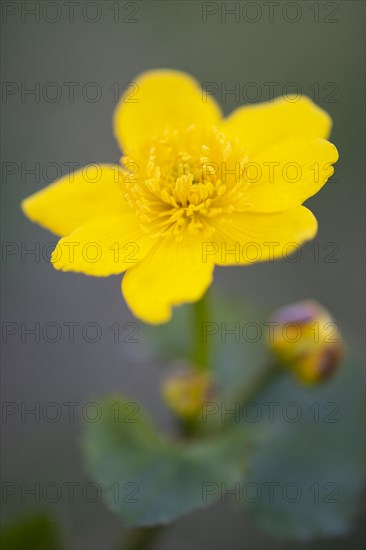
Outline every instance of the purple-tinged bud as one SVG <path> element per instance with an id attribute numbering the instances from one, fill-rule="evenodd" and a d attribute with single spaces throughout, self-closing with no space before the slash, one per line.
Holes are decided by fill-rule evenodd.
<path id="1" fill-rule="evenodd" d="M 272 337 L 269 342 L 269 346 L 282 363 L 292 368 L 297 377 L 304 383 L 316 383 L 327 380 L 336 370 L 343 356 L 344 350 L 344 343 L 338 328 L 328 311 L 315 301 L 309 300 L 286 306 L 276 311 L 273 315 L 271 321 L 273 328 Z"/>

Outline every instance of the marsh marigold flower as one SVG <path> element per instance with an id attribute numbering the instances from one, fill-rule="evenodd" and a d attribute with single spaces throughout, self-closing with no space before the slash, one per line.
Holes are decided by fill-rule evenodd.
<path id="1" fill-rule="evenodd" d="M 120 165 L 92 165 L 61 179 L 23 201 L 23 210 L 29 218 L 62 237 L 53 253 L 52 262 L 56 269 L 103 276 L 125 272 L 121 287 L 125 300 L 136 316 L 150 323 L 161 323 L 170 320 L 172 306 L 200 299 L 211 283 L 215 265 L 247 264 L 279 258 L 288 253 L 288 244 L 300 244 L 314 237 L 317 230 L 316 218 L 302 203 L 319 190 L 333 173 L 332 165 L 338 158 L 336 147 L 326 140 L 331 128 L 331 118 L 307 97 L 279 99 L 272 102 L 239 108 L 224 120 L 214 98 L 205 96 L 196 81 L 184 73 L 166 70 L 143 73 L 136 81 L 134 99 L 128 95 L 122 97 L 114 116 L 115 135 L 124 153 Z"/>

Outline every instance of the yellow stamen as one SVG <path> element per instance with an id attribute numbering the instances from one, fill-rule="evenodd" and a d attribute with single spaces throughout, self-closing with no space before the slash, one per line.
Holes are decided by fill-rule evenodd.
<path id="1" fill-rule="evenodd" d="M 184 132 L 166 131 L 160 136 L 155 136 L 147 140 L 140 151 L 133 151 L 121 159 L 126 168 L 130 165 L 138 168 L 138 175 L 126 175 L 122 183 L 123 191 L 131 207 L 135 209 L 144 227 L 154 231 L 158 236 L 170 233 L 181 239 L 184 231 L 193 234 L 199 231 L 209 238 L 214 230 L 211 222 L 212 218 L 228 214 L 234 210 L 241 210 L 245 204 L 245 194 L 247 183 L 244 178 L 244 166 L 247 159 L 243 149 L 235 142 L 230 142 L 223 133 L 214 128 L 205 129 L 195 126 L 189 126 Z"/>

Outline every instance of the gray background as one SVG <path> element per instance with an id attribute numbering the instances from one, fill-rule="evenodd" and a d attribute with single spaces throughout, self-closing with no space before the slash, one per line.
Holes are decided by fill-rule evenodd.
<path id="1" fill-rule="evenodd" d="M 121 154 L 113 137 L 111 121 L 115 103 L 111 87 L 118 81 L 120 88 L 146 69 L 165 67 L 187 71 L 202 81 L 232 87 L 238 81 L 248 104 L 254 91 L 246 85 L 255 82 L 263 100 L 269 99 L 267 82 L 279 82 L 276 95 L 292 81 L 307 95 L 314 98 L 314 85 L 320 87 L 317 102 L 331 114 L 335 123 L 332 138 L 340 153 L 339 169 L 327 186 L 307 203 L 319 220 L 320 261 L 315 262 L 313 245 L 304 246 L 301 261 L 216 269 L 215 287 L 223 292 L 258 305 L 267 312 L 278 306 L 312 296 L 329 308 L 344 332 L 360 342 L 364 333 L 364 206 L 364 1 L 296 2 L 298 21 L 288 22 L 297 16 L 288 2 L 281 2 L 270 22 L 268 8 L 259 1 L 258 22 L 252 22 L 256 15 L 253 7 L 236 21 L 232 15 L 223 20 L 221 3 L 215 3 L 220 11 L 202 22 L 202 3 L 198 1 L 143 1 L 126 3 L 105 1 L 94 3 L 99 9 L 80 1 L 71 23 L 64 2 L 44 3 L 38 19 L 20 11 L 35 2 L 9 2 L 17 13 L 2 16 L 2 79 L 16 92 L 2 97 L 2 242 L 13 243 L 20 250 L 3 259 L 3 321 L 16 323 L 20 330 L 3 345 L 2 389 L 3 400 L 27 407 L 56 401 L 64 410 L 60 422 L 35 421 L 29 414 L 23 423 L 16 413 L 1 424 L 6 448 L 3 453 L 3 480 L 21 483 L 74 481 L 85 484 L 78 444 L 82 422 L 69 422 L 63 402 L 90 402 L 113 389 L 138 397 L 164 426 L 169 426 L 168 414 L 159 399 L 160 367 L 154 363 L 132 361 L 142 344 L 114 343 L 109 325 L 135 321 L 120 295 L 120 277 L 101 279 L 56 272 L 42 257 L 38 263 L 32 255 L 22 256 L 21 248 L 56 241 L 55 237 L 25 219 L 18 207 L 21 199 L 48 184 L 57 170 L 68 173 L 67 163 L 117 162 Z M 227 505 L 209 509 L 178 521 L 161 541 L 161 547 L 178 549 L 221 548 L 251 548 L 289 548 L 294 546 L 276 542 L 243 523 L 242 518 Z M 77 497 L 73 505 L 66 502 L 48 506 L 62 526 L 67 549 L 111 549 L 122 536 L 120 523 L 102 507 Z M 30 336 L 21 341 L 20 323 L 28 327 L 54 322 L 61 326 L 68 321 L 79 322 L 74 343 L 69 343 L 66 326 L 58 343 L 37 342 Z M 34 507 L 31 496 L 24 504 L 16 497 L 9 499 L 4 515 L 5 521 L 27 514 Z M 99 342 L 91 343 L 82 338 L 81 326 L 96 321 L 103 331 Z M 89 82 L 96 82 L 102 97 L 93 103 L 80 91 Z M 220 98 L 225 115 L 238 105 L 232 95 Z M 337 244 L 336 262 L 326 262 L 326 245 L 331 242 Z M 316 542 L 315 547 L 346 548 L 350 541 Z M 40 85 L 39 102 L 31 95 L 22 96 L 21 87 L 32 87 Z M 52 103 L 52 89 L 46 86 L 53 81 L 61 91 L 61 97 Z M 81 83 L 75 88 L 75 100 L 69 100 L 67 82 Z M 40 176 L 23 172 L 39 162 Z M 4 174 L 7 165 L 15 168 L 16 174 Z M 314 4 L 319 8 L 319 23 L 315 19 Z M 112 5 L 120 7 L 118 22 Z"/>

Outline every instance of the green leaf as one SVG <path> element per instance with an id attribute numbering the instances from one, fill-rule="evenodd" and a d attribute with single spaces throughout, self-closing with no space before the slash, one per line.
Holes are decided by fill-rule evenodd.
<path id="1" fill-rule="evenodd" d="M 363 481 L 365 459 L 364 438 L 364 382 L 361 361 L 349 358 L 335 378 L 326 384 L 312 388 L 305 388 L 289 378 L 279 380 L 256 400 L 256 405 L 262 414 L 262 423 L 267 425 L 263 442 L 251 455 L 248 472 L 242 488 L 242 500 L 246 517 L 250 517 L 259 528 L 277 537 L 306 540 L 314 537 L 343 534 L 349 530 L 355 517 Z M 273 407 L 272 423 L 269 420 L 269 408 Z M 268 483 L 272 484 L 272 496 Z"/>
<path id="2" fill-rule="evenodd" d="M 358 357 L 348 357 L 334 378 L 321 385 L 307 387 L 297 382 L 289 372 L 275 378 L 264 391 L 250 398 L 251 404 L 243 405 L 240 396 L 246 393 L 246 388 L 255 386 L 256 377 L 266 372 L 266 365 L 273 360 L 266 349 L 266 330 L 263 321 L 266 317 L 246 305 L 237 304 L 212 296 L 212 312 L 209 319 L 216 334 L 206 336 L 210 347 L 211 365 L 217 381 L 218 395 L 211 398 L 218 405 L 218 413 L 210 415 L 213 429 L 222 426 L 222 413 L 230 420 L 229 410 L 240 408 L 240 419 L 234 418 L 233 425 L 249 427 L 261 434 L 261 442 L 250 453 L 245 474 L 235 479 L 231 477 L 231 485 L 240 482 L 240 497 L 246 518 L 250 518 L 257 527 L 279 538 L 307 540 L 322 536 L 336 536 L 347 532 L 351 527 L 356 514 L 364 476 L 365 451 L 364 446 L 364 372 Z M 189 306 L 177 309 L 171 323 L 163 327 L 155 328 L 145 327 L 143 340 L 157 357 L 169 360 L 190 356 L 195 327 Z M 249 325 L 263 330 L 258 341 L 253 336 L 254 332 L 245 332 Z M 234 329 L 239 322 L 239 340 L 229 331 Z M 299 411 L 301 418 L 290 421 Z M 273 420 L 269 417 L 273 406 Z M 230 488 L 230 481 L 225 484 Z"/>
<path id="3" fill-rule="evenodd" d="M 3 550 L 60 550 L 59 535 L 56 528 L 49 518 L 42 516 L 35 516 L 9 526 L 1 532 L 0 539 L 0 545 Z"/>
<path id="4" fill-rule="evenodd" d="M 201 441 L 178 442 L 169 440 L 161 435 L 145 416 L 140 414 L 137 422 L 124 422 L 121 415 L 111 414 L 111 411 L 123 410 L 127 402 L 111 398 L 102 403 L 103 414 L 100 422 L 88 426 L 83 446 L 87 468 L 92 477 L 102 486 L 104 500 L 109 509 L 114 512 L 129 526 L 149 526 L 171 522 L 180 516 L 199 508 L 206 506 L 219 497 L 217 489 L 222 482 L 229 485 L 241 478 L 245 465 L 246 452 L 249 444 L 249 436 L 242 427 L 229 430 L 221 435 Z"/>

